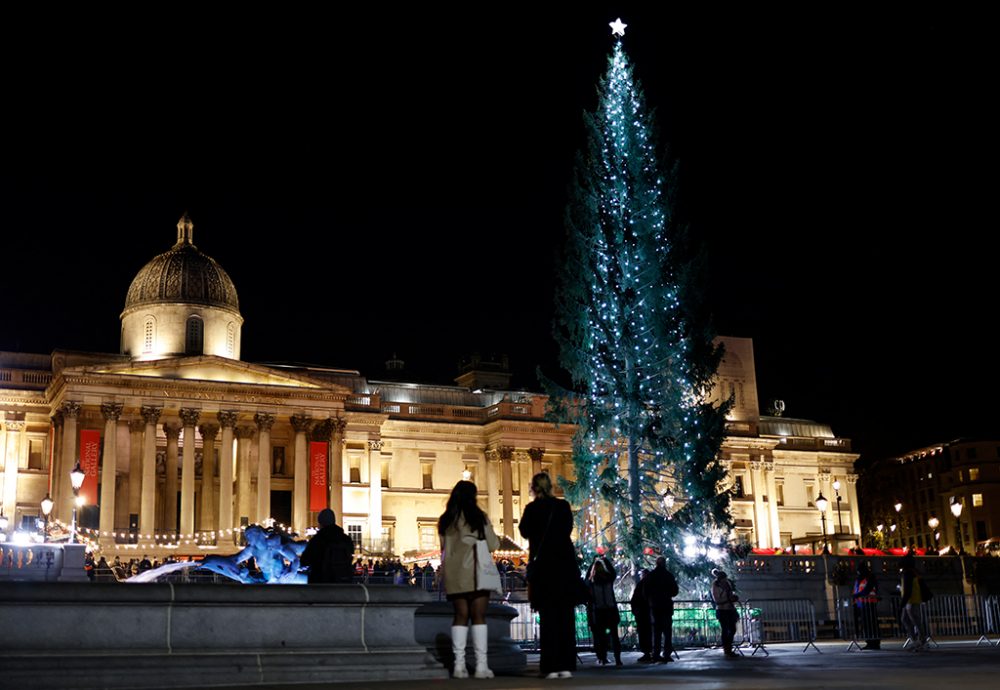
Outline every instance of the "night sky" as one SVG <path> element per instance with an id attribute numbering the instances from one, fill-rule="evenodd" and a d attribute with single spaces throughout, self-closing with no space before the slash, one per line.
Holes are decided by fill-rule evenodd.
<path id="1" fill-rule="evenodd" d="M 221 263 L 236 283 L 243 315 L 243 360 L 304 362 L 355 369 L 375 379 L 393 351 L 406 361 L 413 379 L 451 383 L 458 358 L 473 351 L 509 354 L 517 385 L 537 390 L 535 367 L 559 377 L 552 335 L 552 270 L 575 150 L 583 143 L 581 112 L 596 105 L 595 88 L 612 44 L 607 23 L 620 15 L 627 24 L 626 46 L 670 150 L 680 163 L 680 212 L 706 244 L 710 261 L 708 295 L 719 333 L 754 337 L 761 406 L 777 397 L 786 400 L 787 414 L 827 421 L 868 457 L 962 436 L 996 433 L 1000 362 L 990 330 L 996 322 L 995 213 L 987 212 L 998 157 L 988 21 L 972 14 L 919 14 L 907 5 L 873 11 L 864 5 L 744 10 L 715 5 L 699 13 L 596 5 L 559 12 L 506 5 L 488 10 L 338 9 L 339 16 L 243 10 L 227 14 L 66 14 L 6 23 L 11 40 L 4 42 L 4 132 L 0 163 L 2 215 L 0 350 L 44 352 L 57 348 L 118 352 L 119 317 L 130 281 L 147 260 L 172 246 L 178 216 L 190 211 L 198 247 Z"/>

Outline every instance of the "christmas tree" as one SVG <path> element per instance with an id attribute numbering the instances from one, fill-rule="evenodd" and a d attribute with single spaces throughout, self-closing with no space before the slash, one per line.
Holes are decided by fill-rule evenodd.
<path id="1" fill-rule="evenodd" d="M 557 413 L 579 425 L 574 444 L 575 479 L 566 486 L 567 496 L 577 508 L 579 544 L 586 558 L 609 548 L 638 566 L 661 552 L 669 557 L 673 568 L 704 574 L 707 560 L 721 560 L 731 528 L 728 494 L 720 488 L 726 472 L 717 460 L 729 403 L 711 404 L 709 397 L 722 352 L 714 343 L 701 307 L 698 264 L 687 235 L 672 214 L 672 176 L 660 165 L 653 121 L 622 46 L 624 26 L 619 20 L 611 25 L 617 37 L 606 74 L 599 83 L 597 110 L 585 114 L 586 144 L 577 157 L 566 216 L 567 238 L 560 269 L 555 330 L 562 365 L 570 375 L 576 395 L 556 397 Z"/>

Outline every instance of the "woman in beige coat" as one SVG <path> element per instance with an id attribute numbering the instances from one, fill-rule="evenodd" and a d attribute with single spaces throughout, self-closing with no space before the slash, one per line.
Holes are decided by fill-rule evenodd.
<path id="1" fill-rule="evenodd" d="M 459 481 L 452 490 L 444 514 L 439 518 L 438 529 L 442 550 L 442 570 L 445 591 L 454 608 L 454 617 L 451 629 L 455 660 L 453 678 L 468 678 L 468 672 L 465 661 L 466 646 L 469 635 L 469 622 L 471 618 L 471 634 L 476 659 L 475 678 L 493 678 L 487 662 L 488 644 L 486 613 L 489 591 L 477 589 L 476 576 L 476 542 L 485 539 L 491 552 L 499 547 L 499 541 L 486 515 L 477 505 L 477 487 L 470 481 Z"/>

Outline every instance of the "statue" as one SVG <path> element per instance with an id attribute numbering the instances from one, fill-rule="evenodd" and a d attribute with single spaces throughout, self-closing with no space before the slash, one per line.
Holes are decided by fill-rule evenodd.
<path id="1" fill-rule="evenodd" d="M 247 544 L 244 549 L 232 556 L 209 555 L 201 563 L 199 568 L 209 570 L 246 584 L 306 584 L 306 575 L 299 572 L 299 558 L 306 545 L 305 542 L 294 542 L 282 533 L 267 530 L 259 525 L 251 525 L 245 529 L 244 534 Z M 259 571 L 253 572 L 239 565 L 252 557 Z"/>

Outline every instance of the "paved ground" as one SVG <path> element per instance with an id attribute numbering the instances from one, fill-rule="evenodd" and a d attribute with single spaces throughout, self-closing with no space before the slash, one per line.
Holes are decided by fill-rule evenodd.
<path id="1" fill-rule="evenodd" d="M 378 683 L 378 690 L 472 689 L 515 690 L 534 688 L 635 688 L 649 686 L 690 690 L 778 690 L 801 688 L 810 690 L 870 688 L 904 688 L 908 690 L 971 690 L 1000 688 L 1000 648 L 979 646 L 971 642 L 946 642 L 926 652 L 915 653 L 901 649 L 898 642 L 886 643 L 883 651 L 846 652 L 846 643 L 819 643 L 819 652 L 812 649 L 802 652 L 802 645 L 772 645 L 767 648 L 770 654 L 726 660 L 720 650 L 682 651 L 680 660 L 670 664 L 640 665 L 635 663 L 636 653 L 624 654 L 624 667 L 596 667 L 593 654 L 582 654 L 582 663 L 573 679 L 565 680 L 544 680 L 537 677 L 537 656 L 528 656 L 532 665 L 524 676 L 506 676 L 490 680 L 406 681 Z M 351 690 L 375 687 L 371 682 L 301 686 L 266 686 L 267 690 Z"/>

